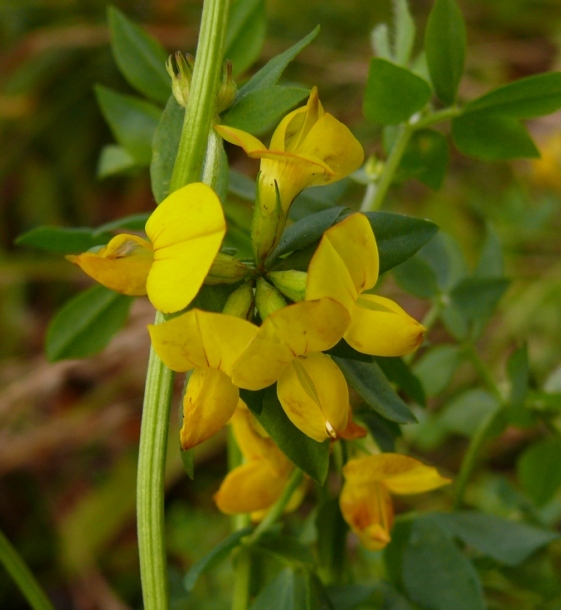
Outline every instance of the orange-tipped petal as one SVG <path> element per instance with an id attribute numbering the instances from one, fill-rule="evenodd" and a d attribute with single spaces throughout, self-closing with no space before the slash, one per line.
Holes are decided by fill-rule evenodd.
<path id="1" fill-rule="evenodd" d="M 164 200 L 152 214 L 146 224 L 146 232 L 152 243 L 154 254 L 154 262 L 147 278 L 147 295 L 155 308 L 165 313 L 173 313 L 185 308 L 197 294 L 217 254 L 226 230 L 226 225 L 220 201 L 212 189 L 201 183 L 193 183 L 175 191 Z"/>
<path id="2" fill-rule="evenodd" d="M 239 399 L 238 388 L 234 386 L 227 375 L 218 370 L 209 368 L 199 368 L 194 370 L 189 379 L 183 403 L 183 425 L 180 432 L 180 440 L 182 449 L 186 450 L 195 446 L 213 436 L 228 422 L 235 410 Z"/>
<path id="3" fill-rule="evenodd" d="M 135 235 L 121 234 L 111 239 L 107 245 L 96 252 L 88 252 L 78 255 L 70 255 L 65 258 L 76 264 L 87 274 L 105 287 L 130 296 L 146 295 L 146 282 L 153 260 L 153 253 L 151 243 Z"/>
<path id="4" fill-rule="evenodd" d="M 422 325 L 404 311 L 399 305 L 387 298 L 368 294 L 362 294 L 351 311 L 351 322 L 344 336 L 346 341 L 356 350 L 366 354 L 381 356 L 401 356 L 411 353 L 420 346 L 423 341 L 425 329 Z"/>
<path id="5" fill-rule="evenodd" d="M 329 438 L 336 438 L 346 428 L 350 409 L 347 384 L 341 371 L 329 356 L 321 353 L 312 353 L 295 359 L 286 366 L 278 380 L 277 393 L 280 402 L 286 414 L 295 426 L 308 436 L 319 442 Z"/>

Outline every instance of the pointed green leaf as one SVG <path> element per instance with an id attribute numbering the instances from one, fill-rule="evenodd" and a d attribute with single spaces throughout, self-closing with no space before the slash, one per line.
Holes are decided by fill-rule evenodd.
<path id="1" fill-rule="evenodd" d="M 234 78 L 243 73 L 259 58 L 266 35 L 266 23 L 265 0 L 234 0 L 231 4 L 224 53 L 224 58 L 232 62 Z"/>
<path id="2" fill-rule="evenodd" d="M 84 252 L 95 246 L 106 244 L 112 237 L 110 233 L 99 233 L 95 230 L 90 228 L 67 228 L 43 226 L 31 230 L 19 236 L 14 242 L 18 245 L 32 247 L 46 251 L 61 254 L 76 254 Z"/>
<path id="3" fill-rule="evenodd" d="M 364 114 L 368 120 L 374 123 L 385 125 L 399 124 L 407 120 L 427 104 L 431 96 L 431 89 L 427 82 L 407 69 L 380 58 L 372 58 L 366 87 L 363 108 Z"/>
<path id="4" fill-rule="evenodd" d="M 97 174 L 98 178 L 102 179 L 114 175 L 126 172 L 136 167 L 136 162 L 132 155 L 127 150 L 121 146 L 115 145 L 105 145 L 102 150 L 98 161 Z"/>
<path id="5" fill-rule="evenodd" d="M 48 359 L 52 362 L 70 358 L 82 358 L 94 355 L 101 351 L 109 342 L 114 335 L 126 322 L 133 298 L 109 290 L 102 286 L 95 286 L 79 294 L 66 303 L 54 316 L 47 331 L 46 340 L 46 350 Z"/>
<path id="6" fill-rule="evenodd" d="M 517 464 L 517 471 L 520 482 L 524 490 L 539 507 L 551 499 L 561 486 L 561 444 L 561 438 L 551 438 L 532 444 L 520 457 Z"/>
<path id="7" fill-rule="evenodd" d="M 481 277 L 470 277 L 462 280 L 457 284 L 451 292 L 450 296 L 452 303 L 467 321 L 484 321 L 490 317 L 499 301 L 509 286 L 509 280 L 503 278 Z"/>
<path id="8" fill-rule="evenodd" d="M 354 360 L 347 360 L 334 357 L 335 361 L 345 376 L 348 382 L 362 398 L 368 406 L 381 415 L 390 420 L 399 423 L 413 423 L 417 421 L 405 403 L 395 392 L 379 366 L 373 362 L 362 362 Z"/>
<path id="9" fill-rule="evenodd" d="M 378 25 L 372 30 L 371 41 L 374 52 L 377 57 L 390 61 L 394 61 L 389 38 L 389 29 L 387 24 L 383 23 Z"/>
<path id="10" fill-rule="evenodd" d="M 374 357 L 374 359 L 390 382 L 395 384 L 410 398 L 422 406 L 426 406 L 426 399 L 423 387 L 419 380 L 402 358 L 398 357 Z"/>
<path id="11" fill-rule="evenodd" d="M 160 43 L 128 19 L 123 13 L 113 6 L 108 9 L 109 24 L 111 32 L 111 42 L 114 58 L 121 72 L 132 87 L 152 100 L 165 104 L 171 94 L 170 78 L 165 69 L 167 53 Z"/>
<path id="12" fill-rule="evenodd" d="M 451 105 L 455 102 L 458 88 L 464 69 L 466 42 L 466 30 L 464 20 L 455 0 L 435 0 L 434 4 L 427 23 L 424 46 L 430 75 L 436 94 L 444 104 Z"/>
<path id="13" fill-rule="evenodd" d="M 410 12 L 407 0 L 393 0 L 394 15 L 395 23 L 395 59 L 396 63 L 403 66 L 407 66 L 409 62 L 415 39 L 415 23 Z"/>

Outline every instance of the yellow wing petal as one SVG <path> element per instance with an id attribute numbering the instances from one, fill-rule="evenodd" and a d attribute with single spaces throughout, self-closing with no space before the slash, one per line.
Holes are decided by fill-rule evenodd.
<path id="1" fill-rule="evenodd" d="M 341 371 L 329 356 L 319 353 L 313 353 L 294 359 L 282 372 L 277 385 L 277 394 L 284 411 L 293 424 L 308 436 L 319 442 L 329 438 L 335 438 L 346 428 L 350 409 L 347 384 Z"/>
<path id="2" fill-rule="evenodd" d="M 87 274 L 105 287 L 130 296 L 146 295 L 146 282 L 153 260 L 152 245 L 148 242 L 135 235 L 121 234 L 111 239 L 107 245 L 96 252 L 88 252 L 78 255 L 70 255 L 65 258 L 78 265 Z"/>
<path id="3" fill-rule="evenodd" d="M 181 447 L 185 450 L 192 448 L 216 434 L 230 419 L 236 408 L 239 398 L 238 388 L 233 385 L 228 376 L 218 370 L 209 368 L 199 368 L 194 370 L 189 379 L 183 403 L 183 423 L 180 433 Z"/>
<path id="4" fill-rule="evenodd" d="M 156 309 L 166 313 L 176 312 L 186 307 L 197 294 L 209 270 L 220 247 L 225 231 L 226 225 L 220 201 L 211 188 L 201 183 L 194 183 L 177 190 L 165 199 L 152 214 L 146 224 L 146 231 L 154 250 L 154 262 L 147 278 L 147 292 L 150 300 Z"/>
<path id="5" fill-rule="evenodd" d="M 394 302 L 386 298 L 368 294 L 362 294 L 351 311 L 351 323 L 344 336 L 346 341 L 356 350 L 366 354 L 381 356 L 401 356 L 412 352 L 420 346 L 423 340 L 425 328 Z"/>
<path id="6" fill-rule="evenodd" d="M 241 130 L 225 125 L 215 125 L 215 129 L 222 138 L 227 141 L 242 148 L 246 154 L 252 158 L 260 158 L 262 153 L 268 152 L 266 146 L 259 140 L 250 134 Z"/>

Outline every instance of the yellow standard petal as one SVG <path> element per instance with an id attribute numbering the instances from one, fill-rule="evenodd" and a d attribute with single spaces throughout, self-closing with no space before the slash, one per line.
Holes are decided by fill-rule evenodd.
<path id="1" fill-rule="evenodd" d="M 185 308 L 197 294 L 212 264 L 219 249 L 226 230 L 226 225 L 220 201 L 211 188 L 201 183 L 193 183 L 179 189 L 166 198 L 152 214 L 146 224 L 146 232 L 152 243 L 154 254 L 154 262 L 147 277 L 147 294 L 155 308 L 165 313 L 172 313 Z"/>
<path id="2" fill-rule="evenodd" d="M 422 325 L 404 311 L 399 305 L 387 298 L 363 293 L 358 299 L 351 310 L 351 323 L 344 335 L 345 340 L 356 350 L 366 354 L 381 356 L 402 356 L 412 352 L 420 346 L 423 341 L 425 329 Z"/>
<path id="3" fill-rule="evenodd" d="M 272 384 L 278 379 L 285 366 L 298 356 L 330 349 L 339 341 L 348 325 L 350 319 L 345 308 L 332 299 L 328 298 L 302 302 L 280 309 L 267 317 L 253 340 L 232 367 L 232 380 L 237 386 L 251 390 L 259 390 Z"/>
<path id="4" fill-rule="evenodd" d="M 391 492 L 397 494 L 414 494 L 429 491 L 450 483 L 450 479 L 441 476 L 436 469 L 408 456 L 392 453 L 384 453 L 361 457 L 347 462 L 343 469 L 343 473 L 347 482 L 355 486 L 366 485 L 375 482 L 382 484 Z"/>
<path id="5" fill-rule="evenodd" d="M 208 368 L 199 368 L 194 370 L 189 379 L 183 402 L 183 423 L 180 433 L 180 439 L 181 447 L 185 450 L 189 449 L 208 439 L 218 432 L 228 421 L 234 412 L 238 403 L 239 395 L 238 388 L 233 385 L 228 376 L 219 370 Z"/>
<path id="6" fill-rule="evenodd" d="M 153 348 L 168 368 L 178 372 L 185 372 L 195 368 L 208 367 L 218 369 L 230 375 L 233 364 L 258 333 L 258 327 L 238 317 L 194 309 L 162 324 L 148 326 Z"/>
<path id="7" fill-rule="evenodd" d="M 287 416 L 303 433 L 317 441 L 321 442 L 328 438 L 335 438 L 346 428 L 349 414 L 349 398 L 346 380 L 340 370 L 330 357 L 321 353 L 313 353 L 293 359 L 284 369 L 278 380 L 277 393 L 280 402 Z"/>
<path id="8" fill-rule="evenodd" d="M 70 255 L 65 258 L 78 265 L 87 274 L 105 287 L 130 296 L 146 295 L 146 282 L 153 260 L 152 244 L 136 235 L 120 234 L 111 239 L 107 245 L 96 252 L 88 252 L 78 255 Z"/>

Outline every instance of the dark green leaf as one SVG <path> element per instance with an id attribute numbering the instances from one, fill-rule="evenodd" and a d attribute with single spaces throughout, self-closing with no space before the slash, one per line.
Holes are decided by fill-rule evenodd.
<path id="1" fill-rule="evenodd" d="M 332 586 L 328 587 L 327 592 L 333 606 L 337 610 L 352 610 L 357 607 L 369 608 L 369 606 L 360 606 L 365 602 L 369 601 L 371 597 L 376 591 L 376 587 L 355 584 L 349 585 Z"/>
<path id="2" fill-rule="evenodd" d="M 315 520 L 315 524 L 317 532 L 317 552 L 319 573 L 329 575 L 330 582 L 342 582 L 345 573 L 346 559 L 346 536 L 349 528 L 342 516 L 338 499 L 330 497 L 319 504 Z"/>
<path id="3" fill-rule="evenodd" d="M 416 375 L 421 379 L 424 389 L 428 396 L 436 396 L 445 390 L 452 378 L 459 365 L 463 361 L 464 355 L 460 347 L 455 345 L 439 345 L 425 352 L 421 358 L 415 364 L 413 369 Z"/>
<path id="4" fill-rule="evenodd" d="M 234 169 L 230 169 L 228 187 L 229 191 L 242 199 L 253 202 L 256 197 L 256 188 L 255 181 L 250 179 Z"/>
<path id="5" fill-rule="evenodd" d="M 407 69 L 380 58 L 372 58 L 370 65 L 363 106 L 364 115 L 371 122 L 384 125 L 398 124 L 408 120 L 411 116 L 423 108 L 431 98 L 431 89 L 427 82 Z"/>
<path id="6" fill-rule="evenodd" d="M 114 175 L 123 173 L 136 167 L 136 161 L 126 149 L 117 145 L 106 145 L 102 149 L 98 163 L 97 172 L 98 178 L 102 179 Z"/>
<path id="7" fill-rule="evenodd" d="M 375 359 L 373 356 L 359 352 L 353 348 L 342 338 L 335 346 L 325 352 L 326 353 L 331 356 L 337 357 L 345 359 L 356 360 L 364 362 L 371 362 Z"/>
<path id="8" fill-rule="evenodd" d="M 370 408 L 386 418 L 397 423 L 413 423 L 417 421 L 405 403 L 396 393 L 378 365 L 373 362 L 364 362 L 334 358 L 349 383 L 356 391 Z"/>
<path id="9" fill-rule="evenodd" d="M 46 337 L 46 347 L 47 357 L 51 362 L 70 358 L 82 358 L 96 354 L 106 346 L 114 335 L 126 322 L 133 298 L 125 296 L 100 286 L 95 286 L 79 294 L 66 303 L 54 316 L 49 326 Z"/>
<path id="10" fill-rule="evenodd" d="M 535 422 L 532 411 L 526 408 L 526 400 L 529 389 L 529 378 L 530 374 L 527 345 L 524 345 L 515 351 L 510 357 L 507 363 L 507 371 L 510 384 L 510 388 L 509 403 L 507 411 L 507 416 L 510 423 L 521 426 L 532 426 Z"/>
<path id="11" fill-rule="evenodd" d="M 485 239 L 481 250 L 480 255 L 474 275 L 480 277 L 504 277 L 504 265 L 502 249 L 498 236 L 489 224 L 487 224 Z"/>
<path id="12" fill-rule="evenodd" d="M 455 0 L 435 0 L 426 26 L 424 46 L 430 75 L 436 94 L 444 104 L 452 105 L 455 101 L 459 84 L 463 73 L 464 67 L 466 44 L 466 32 L 464 20 Z"/>
<path id="13" fill-rule="evenodd" d="M 184 117 L 185 109 L 176 102 L 175 98 L 171 97 L 168 102 L 162 114 L 158 125 L 155 130 L 153 141 L 153 154 L 150 169 L 152 192 L 157 203 L 161 203 L 167 196 L 169 192 L 169 186 L 179 144 Z"/>
<path id="14" fill-rule="evenodd" d="M 125 217 L 106 223 L 95 229 L 93 234 L 97 236 L 104 232 L 119 229 L 119 230 L 123 229 L 138 232 L 143 231 L 146 223 L 149 217 L 149 213 L 140 213 Z"/>
<path id="15" fill-rule="evenodd" d="M 288 65 L 300 52 L 304 48 L 316 37 L 320 29 L 318 25 L 314 30 L 300 41 L 279 55 L 276 56 L 272 59 L 262 68 L 240 89 L 239 94 L 240 97 L 244 96 L 251 91 L 276 84 L 285 69 Z"/>
<path id="16" fill-rule="evenodd" d="M 224 58 L 230 60 L 233 65 L 233 73 L 234 77 L 246 71 L 259 57 L 266 34 L 266 23 L 265 0 L 234 0 L 231 4 L 224 54 Z"/>
<path id="17" fill-rule="evenodd" d="M 276 394 L 276 387 L 272 386 L 263 392 L 263 407 L 261 413 L 253 412 L 259 422 L 288 458 L 307 474 L 322 485 L 327 475 L 329 460 L 329 448 L 330 444 L 328 440 L 319 443 L 307 436 L 292 424 L 284 412 Z"/>
<path id="18" fill-rule="evenodd" d="M 299 194 L 293 202 L 289 211 L 289 218 L 295 222 L 311 214 L 336 206 L 343 196 L 348 188 L 351 182 L 350 178 L 345 178 L 329 184 L 306 189 Z"/>
<path id="19" fill-rule="evenodd" d="M 387 212 L 365 212 L 371 224 L 377 241 L 380 258 L 380 273 L 383 273 L 411 257 L 437 233 L 439 227 L 430 221 Z"/>
<path id="20" fill-rule="evenodd" d="M 273 85 L 251 91 L 242 96 L 238 96 L 235 101 L 222 116 L 222 123 L 250 133 L 256 135 L 263 134 L 276 125 L 283 116 L 297 104 L 309 95 L 309 90 L 298 87 L 284 87 Z"/>
<path id="21" fill-rule="evenodd" d="M 399 357 L 373 357 L 389 381 L 396 384 L 399 388 L 413 400 L 422 406 L 426 406 L 426 399 L 423 387 L 419 380 L 404 361 Z"/>
<path id="22" fill-rule="evenodd" d="M 409 142 L 399 167 L 400 176 L 415 178 L 429 187 L 436 190 L 440 188 L 447 172 L 449 155 L 447 139 L 443 134 L 431 129 L 424 129 L 415 132 Z"/>
<path id="23" fill-rule="evenodd" d="M 95 90 L 99 106 L 117 141 L 135 160 L 138 165 L 149 165 L 152 157 L 152 142 L 155 130 L 161 115 L 161 110 L 152 104 L 135 97 L 121 94 L 103 86 L 96 85 Z"/>
<path id="24" fill-rule="evenodd" d="M 412 257 L 394 268 L 392 272 L 399 286 L 406 291 L 422 299 L 429 299 L 435 296 L 439 293 L 438 279 L 435 271 L 429 262 L 419 255 Z"/>
<path id="25" fill-rule="evenodd" d="M 19 236 L 14 242 L 18 245 L 32 247 L 59 254 L 75 254 L 84 252 L 95 246 L 104 245 L 111 239 L 111 234 L 105 232 L 101 233 L 89 228 L 66 228 L 44 226 L 33 229 Z"/>
<path id="26" fill-rule="evenodd" d="M 276 557 L 286 564 L 297 565 L 307 565 L 313 568 L 315 561 L 310 549 L 304 545 L 295 537 L 283 533 L 275 534 L 277 533 L 270 534 L 266 533 L 260 537 L 256 545 L 256 548 L 264 551 Z"/>
<path id="27" fill-rule="evenodd" d="M 540 156 L 539 152 L 525 127 L 517 119 L 481 112 L 474 112 L 452 119 L 452 138 L 457 149 L 464 154 L 486 161 L 507 160 L 521 158 L 536 158 Z"/>
<path id="28" fill-rule="evenodd" d="M 496 114 L 515 119 L 526 119 L 553 113 L 561 107 L 561 72 L 553 72 L 534 75 L 516 81 L 498 88 L 466 104 L 463 109 L 464 114 L 479 111 L 485 111 L 490 114 Z"/>
<path id="29" fill-rule="evenodd" d="M 401 430 L 399 425 L 377 414 L 375 411 L 363 409 L 353 411 L 356 418 L 365 425 L 381 450 L 387 452 L 395 452 L 395 440 L 401 436 Z"/>
<path id="30" fill-rule="evenodd" d="M 428 263 L 435 273 L 438 286 L 441 291 L 447 292 L 463 278 L 467 275 L 467 266 L 461 249 L 457 241 L 451 236 L 445 233 L 438 233 L 415 256 Z"/>
<path id="31" fill-rule="evenodd" d="M 503 278 L 492 278 L 470 277 L 462 280 L 455 286 L 450 295 L 453 304 L 466 319 L 471 322 L 475 321 L 486 320 L 493 312 L 499 301 L 509 286 L 509 281 Z"/>
<path id="32" fill-rule="evenodd" d="M 185 576 L 184 581 L 184 585 L 187 591 L 191 591 L 194 587 L 199 577 L 204 573 L 212 569 L 227 558 L 234 548 L 240 545 L 242 538 L 251 533 L 252 529 L 250 526 L 233 533 L 219 544 L 200 560 L 191 567 Z"/>
<path id="33" fill-rule="evenodd" d="M 194 478 L 194 464 L 195 466 L 194 457 L 194 449 L 190 449 L 185 451 L 180 448 L 180 455 L 184 471 L 191 480 L 195 479 Z"/>
<path id="34" fill-rule="evenodd" d="M 114 7 L 110 7 L 108 12 L 112 49 L 115 60 L 121 72 L 132 87 L 149 98 L 162 103 L 166 103 L 171 93 L 170 78 L 165 69 L 167 54 L 159 42 L 129 20 L 124 14 Z"/>
<path id="35" fill-rule="evenodd" d="M 518 477 L 524 490 L 539 507 L 551 499 L 561 486 L 561 438 L 551 438 L 533 444 L 524 452 L 518 461 L 517 466 Z"/>
<path id="36" fill-rule="evenodd" d="M 436 522 L 429 518 L 421 518 L 413 522 L 408 542 L 403 551 L 403 571 L 402 576 L 404 588 L 411 600 L 423 607 L 432 610 L 485 610 L 486 606 L 483 596 L 482 588 L 476 571 L 471 563 L 460 551 L 448 535 Z"/>
<path id="37" fill-rule="evenodd" d="M 467 545 L 476 549 L 480 552 L 506 565 L 515 566 L 523 562 L 538 549 L 561 537 L 559 533 L 522 523 L 506 520 L 493 515 L 489 515 L 478 512 L 465 511 L 457 513 L 437 513 L 432 517 L 442 526 L 449 530 Z"/>

